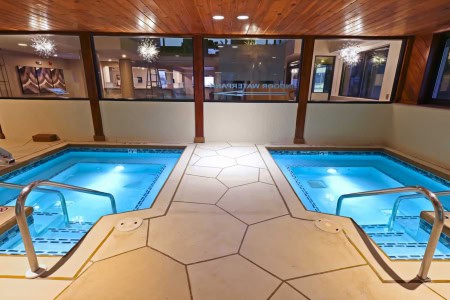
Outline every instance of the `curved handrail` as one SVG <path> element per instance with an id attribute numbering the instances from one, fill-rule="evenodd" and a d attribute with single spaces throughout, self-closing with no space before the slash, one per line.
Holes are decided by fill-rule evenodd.
<path id="1" fill-rule="evenodd" d="M 439 240 L 444 224 L 444 210 L 441 203 L 435 194 L 424 187 L 418 186 L 413 186 L 409 187 L 406 187 L 378 190 L 356 193 L 341 195 L 337 201 L 336 215 L 340 215 L 343 199 L 351 198 L 387 194 L 391 194 L 409 192 L 416 192 L 425 196 L 433 205 L 435 213 L 435 218 L 427 245 L 417 277 L 423 281 L 430 281 L 428 274 L 435 250 Z"/>
<path id="2" fill-rule="evenodd" d="M 26 272 L 26 278 L 35 278 L 41 276 L 46 270 L 44 266 L 40 267 L 37 258 L 28 225 L 26 221 L 25 209 L 24 209 L 26 200 L 28 196 L 33 190 L 39 186 L 49 186 L 61 188 L 97 195 L 108 197 L 111 201 L 111 205 L 114 213 L 117 213 L 116 205 L 114 196 L 108 193 L 88 189 L 64 184 L 60 183 L 42 180 L 39 180 L 31 183 L 24 187 L 18 197 L 16 202 L 15 211 L 17 222 L 22 238 L 29 263 L 31 269 Z"/>
<path id="3" fill-rule="evenodd" d="M 399 206 L 403 200 L 420 198 L 424 196 L 420 193 L 416 193 L 418 194 L 399 196 L 396 200 L 393 207 L 392 211 L 391 216 L 388 222 L 388 231 L 392 231 L 395 221 L 398 212 Z M 434 193 L 437 197 L 442 196 L 450 195 L 450 189 L 449 191 L 445 191 L 437 192 Z"/>
<path id="4" fill-rule="evenodd" d="M 36 188 L 36 192 L 37 191 L 45 193 L 50 193 L 55 194 L 59 197 L 61 204 L 61 208 L 63 212 L 64 220 L 65 224 L 69 226 L 69 219 L 66 201 L 64 195 L 60 192 L 56 190 L 47 189 L 41 188 Z M 4 182 L 0 182 L 0 187 L 12 189 L 17 189 L 22 190 L 26 186 L 17 184 Z"/>

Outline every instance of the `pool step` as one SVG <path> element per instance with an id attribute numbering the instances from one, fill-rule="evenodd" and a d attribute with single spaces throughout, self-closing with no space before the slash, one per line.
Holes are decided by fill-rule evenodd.
<path id="1" fill-rule="evenodd" d="M 53 212 L 34 212 L 33 215 L 34 219 L 34 223 L 30 230 L 34 230 L 34 234 L 31 235 L 38 235 L 42 233 L 48 228 L 58 226 L 56 225 L 61 224 L 64 220 L 63 215 L 59 213 Z"/>
<path id="2" fill-rule="evenodd" d="M 33 238 L 32 240 L 37 255 L 46 255 L 44 254 L 53 255 L 64 255 L 74 246 L 75 246 L 79 239 L 73 239 L 61 238 L 63 239 L 55 238 Z M 6 249 L 2 249 L 5 247 L 0 247 L 0 254 L 21 255 L 25 254 L 25 251 L 23 243 L 19 243 L 13 247 L 9 247 Z M 48 250 L 50 246 L 52 250 Z"/>
<path id="3" fill-rule="evenodd" d="M 62 228 L 50 227 L 43 231 L 38 235 L 36 235 L 32 238 L 36 253 L 39 255 L 64 255 L 82 239 L 92 226 L 92 223 L 71 223 L 70 227 Z M 15 233 L 6 241 L 0 245 L 0 254 L 19 255 L 25 254 L 24 246 L 18 229 L 16 229 Z"/>

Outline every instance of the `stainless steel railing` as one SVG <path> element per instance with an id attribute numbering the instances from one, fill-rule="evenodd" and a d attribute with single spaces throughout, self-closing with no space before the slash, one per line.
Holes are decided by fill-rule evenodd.
<path id="1" fill-rule="evenodd" d="M 36 188 L 36 191 L 46 193 L 55 194 L 59 197 L 61 205 L 62 213 L 63 211 L 64 223 L 69 226 L 69 218 L 68 214 L 67 205 L 64 195 L 60 192 L 56 190 L 47 189 L 41 188 Z M 15 189 L 22 190 L 26 186 L 22 185 L 4 182 L 0 182 L 0 187 L 11 189 Z"/>
<path id="2" fill-rule="evenodd" d="M 84 188 L 55 182 L 40 180 L 31 183 L 23 188 L 16 202 L 15 211 L 17 222 L 22 238 L 29 263 L 31 269 L 26 272 L 26 278 L 35 278 L 41 276 L 46 270 L 45 266 L 39 266 L 39 265 L 26 218 L 25 211 L 24 209 L 26 200 L 29 194 L 35 189 L 39 188 L 39 186 L 48 186 L 71 190 L 84 193 L 102 196 L 109 198 L 111 202 L 113 213 L 117 213 L 117 210 L 114 196 L 108 193 L 98 191 Z"/>
<path id="3" fill-rule="evenodd" d="M 388 222 L 388 231 L 392 231 L 398 211 L 400 205 L 403 200 L 411 199 L 415 199 L 423 197 L 423 194 L 419 193 L 415 193 L 417 194 L 399 196 L 396 200 L 393 207 L 392 211 L 391 216 Z M 437 192 L 434 193 L 437 197 L 450 195 L 450 189 L 449 191 L 445 191 Z"/>
<path id="4" fill-rule="evenodd" d="M 430 281 L 428 274 L 431 264 L 444 224 L 444 210 L 441 203 L 435 194 L 424 187 L 418 186 L 414 186 L 410 187 L 406 187 L 378 190 L 356 193 L 341 195 L 337 201 L 336 215 L 340 215 L 343 199 L 378 195 L 411 192 L 415 192 L 424 195 L 433 205 L 435 214 L 435 218 L 431 232 L 418 274 L 418 278 L 423 281 Z"/>

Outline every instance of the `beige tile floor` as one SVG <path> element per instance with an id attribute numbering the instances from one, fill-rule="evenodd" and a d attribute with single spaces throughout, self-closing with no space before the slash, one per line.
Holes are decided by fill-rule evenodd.
<path id="1" fill-rule="evenodd" d="M 163 216 L 146 219 L 137 230 L 129 232 L 119 232 L 115 229 L 75 280 L 52 280 L 44 279 L 28 280 L 8 278 L 0 278 L 0 299 L 113 299 L 282 299 L 445 299 L 450 296 L 450 285 L 445 283 L 417 284 L 384 283 L 342 233 L 327 233 L 316 228 L 313 221 L 292 217 L 284 200 L 254 144 L 212 143 L 197 146 L 167 213 Z"/>

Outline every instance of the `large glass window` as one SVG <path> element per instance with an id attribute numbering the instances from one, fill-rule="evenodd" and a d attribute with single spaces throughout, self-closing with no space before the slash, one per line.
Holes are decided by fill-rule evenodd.
<path id="1" fill-rule="evenodd" d="M 399 61 L 402 54 L 402 40 L 378 40 L 374 39 L 368 40 L 344 39 L 317 39 L 315 43 L 314 53 L 316 57 L 312 75 L 310 101 L 332 101 L 337 102 L 360 101 L 369 101 L 390 102 L 394 86 L 398 72 Z"/>
<path id="2" fill-rule="evenodd" d="M 316 56 L 314 61 L 314 65 L 312 81 L 312 87 L 311 98 L 318 100 L 328 100 L 330 96 L 332 84 L 334 70 L 335 58 L 334 56 Z"/>
<path id="3" fill-rule="evenodd" d="M 81 55 L 79 36 L 53 35 L 44 34 L 42 35 L 31 34 L 29 35 L 0 35 L 0 98 L 87 98 L 84 70 Z"/>
<path id="4" fill-rule="evenodd" d="M 205 82 L 205 101 L 212 101 L 297 101 L 298 90 L 299 86 L 301 40 L 289 39 L 268 39 L 246 38 L 209 38 L 204 40 L 205 54 L 204 70 Z"/>
<path id="5" fill-rule="evenodd" d="M 389 50 L 389 46 L 381 48 L 358 53 L 360 57 L 357 63 L 351 64 L 344 62 L 341 80 L 340 91 L 339 96 L 345 96 L 372 99 L 378 100 L 380 96 Z"/>
<path id="6" fill-rule="evenodd" d="M 450 38 L 446 39 L 444 48 L 442 52 L 442 56 L 439 67 L 436 82 L 434 87 L 432 96 L 433 100 L 447 100 L 450 105 L 450 45 Z"/>
<path id="7" fill-rule="evenodd" d="M 101 86 L 102 98 L 107 99 L 123 99 L 184 100 L 189 101 L 194 99 L 193 80 L 192 38 L 149 37 L 143 36 L 121 37 L 113 36 L 95 36 L 94 41 L 98 64 L 98 69 Z"/>

